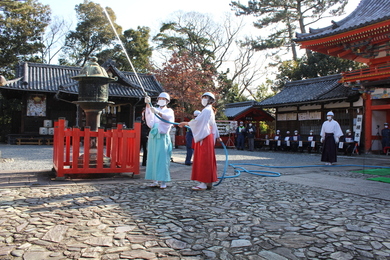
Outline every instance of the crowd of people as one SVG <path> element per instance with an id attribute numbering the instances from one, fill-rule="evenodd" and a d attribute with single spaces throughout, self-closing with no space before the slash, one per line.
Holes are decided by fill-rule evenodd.
<path id="1" fill-rule="evenodd" d="M 256 128 L 250 123 L 245 126 L 244 122 L 239 122 L 235 135 L 235 146 L 237 150 L 242 150 L 246 149 L 252 151 L 256 148 L 267 148 L 274 151 L 281 151 L 302 152 L 306 151 L 310 153 L 322 151 L 324 147 L 329 148 L 329 144 L 325 145 L 326 135 L 323 133 L 328 133 L 329 130 L 322 130 L 319 136 L 315 134 L 314 130 L 310 130 L 309 135 L 305 136 L 301 136 L 298 130 L 294 130 L 294 132 L 286 131 L 284 135 L 282 134 L 280 130 L 276 130 L 275 135 L 269 138 L 267 134 L 265 138 L 255 138 Z M 357 143 L 350 129 L 346 130 L 345 136 L 340 129 L 341 132 L 336 133 L 335 144 L 336 153 L 341 151 L 345 154 L 351 155 L 354 152 L 358 153 L 356 146 Z M 333 125 L 337 123 L 333 118 L 334 114 L 330 111 L 327 115 L 328 119 L 327 120 L 325 126 L 329 124 Z"/>

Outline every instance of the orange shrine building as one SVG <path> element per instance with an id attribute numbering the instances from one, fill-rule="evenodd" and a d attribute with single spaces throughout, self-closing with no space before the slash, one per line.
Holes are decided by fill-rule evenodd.
<path id="1" fill-rule="evenodd" d="M 363 122 L 363 128 L 361 134 L 363 145 L 366 152 L 382 150 L 380 132 L 385 122 L 390 123 L 390 98 L 389 94 L 390 86 L 390 1 L 376 0 L 361 0 L 358 6 L 350 15 L 338 22 L 332 21 L 332 25 L 318 29 L 310 29 L 310 33 L 297 34 L 295 41 L 300 44 L 301 48 L 305 48 L 317 52 L 366 64 L 368 68 L 352 71 L 344 72 L 340 81 L 345 87 L 351 88 L 360 92 L 364 101 L 364 109 L 357 114 L 362 114 Z"/>

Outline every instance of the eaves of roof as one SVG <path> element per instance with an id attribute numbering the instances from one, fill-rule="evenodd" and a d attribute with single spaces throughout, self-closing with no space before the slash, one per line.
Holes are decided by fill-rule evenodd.
<path id="1" fill-rule="evenodd" d="M 224 111 L 225 116 L 229 118 L 233 118 L 239 115 L 252 108 L 252 106 L 241 106 L 239 107 L 226 107 Z"/>
<path id="2" fill-rule="evenodd" d="M 80 67 L 74 67 L 48 64 L 32 63 L 27 62 L 23 64 L 19 64 L 17 71 L 17 76 L 22 78 L 19 80 L 1 87 L 3 89 L 52 93 L 63 92 L 71 94 L 78 94 L 78 81 L 71 78 L 78 75 L 81 69 Z M 136 78 L 135 73 L 129 72 L 121 72 L 112 66 L 114 76 L 118 76 L 122 84 L 114 83 L 110 83 L 109 91 L 109 95 L 124 98 L 137 98 L 145 96 Z M 164 90 L 153 75 L 145 74 L 137 74 L 146 92 L 152 97 L 156 96 Z"/>
<path id="3" fill-rule="evenodd" d="M 339 82 L 341 75 L 337 74 L 338 75 L 327 76 L 305 80 L 295 81 L 287 83 L 284 89 L 276 95 L 265 100 L 264 100 L 258 104 L 262 107 L 267 108 L 296 105 L 341 101 L 346 100 L 350 97 L 358 95 L 358 92 L 346 87 Z"/>
<path id="4" fill-rule="evenodd" d="M 16 76 L 22 78 L 18 81 L 1 87 L 1 88 L 6 89 L 28 91 L 41 92 L 56 93 L 59 87 L 59 86 L 71 84 L 74 80 L 70 77 L 76 76 L 82 68 L 78 67 L 75 67 L 56 65 L 45 64 L 25 62 L 18 65 L 16 72 Z"/>
<path id="5" fill-rule="evenodd" d="M 241 107 L 253 106 L 257 104 L 257 101 L 251 100 L 248 101 L 238 102 L 226 104 L 225 106 L 226 108 Z"/>
<path id="6" fill-rule="evenodd" d="M 312 40 L 326 37 L 339 34 L 371 25 L 381 22 L 386 21 L 390 19 L 390 1 L 376 0 L 361 0 L 361 1 L 355 10 L 349 15 L 343 19 L 337 22 L 333 22 L 333 25 L 318 29 L 310 29 L 310 33 L 297 33 L 294 41 L 299 42 Z"/>
<path id="7" fill-rule="evenodd" d="M 162 87 L 157 80 L 154 75 L 150 74 L 139 73 L 135 74 L 134 72 L 123 72 L 119 70 L 115 67 L 111 65 L 110 64 L 110 69 L 112 69 L 114 73 L 120 80 L 118 83 L 120 82 L 122 84 L 115 84 L 118 85 L 127 86 L 140 91 L 143 93 L 143 89 L 151 96 L 155 96 L 162 92 L 163 88 Z"/>

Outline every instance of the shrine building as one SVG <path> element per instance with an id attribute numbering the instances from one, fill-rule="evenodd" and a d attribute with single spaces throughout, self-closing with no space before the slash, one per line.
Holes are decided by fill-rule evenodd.
<path id="1" fill-rule="evenodd" d="M 310 29 L 309 33 L 297 33 L 295 41 L 303 48 L 325 54 L 366 64 L 368 68 L 352 71 L 347 71 L 343 73 L 339 82 L 348 88 L 359 91 L 363 99 L 363 105 L 364 109 L 353 111 L 357 115 L 361 115 L 363 119 L 363 129 L 354 129 L 354 131 L 362 131 L 365 152 L 381 150 L 380 136 L 378 134 L 383 127 L 385 122 L 390 123 L 390 97 L 388 92 L 390 85 L 390 1 L 376 0 L 362 0 L 355 10 L 345 18 L 339 21 L 332 21 L 332 25 L 318 29 Z"/>

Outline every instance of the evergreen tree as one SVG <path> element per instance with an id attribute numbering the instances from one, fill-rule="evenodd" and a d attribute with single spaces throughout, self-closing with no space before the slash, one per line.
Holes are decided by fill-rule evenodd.
<path id="1" fill-rule="evenodd" d="M 266 81 L 257 87 L 257 90 L 254 97 L 256 101 L 260 102 L 276 94 L 273 90 L 272 85 L 273 83 L 274 82 L 269 79 L 266 80 Z"/>
<path id="2" fill-rule="evenodd" d="M 286 82 L 289 81 L 299 80 L 325 76 L 342 73 L 342 72 L 347 71 L 364 68 L 366 65 L 348 60 L 343 59 L 315 52 L 307 58 L 308 57 L 304 57 L 296 61 L 292 60 L 284 61 L 280 64 L 278 68 L 279 72 L 273 87 L 272 87 L 274 91 L 278 91 L 283 88 Z"/>
<path id="3" fill-rule="evenodd" d="M 151 59 L 153 49 L 149 43 L 150 33 L 150 29 L 147 27 L 138 27 L 137 30 L 129 29 L 125 31 L 121 37 L 121 40 L 126 51 L 133 65 L 137 72 L 142 73 L 147 73 L 152 70 Z M 104 61 L 108 59 L 112 59 L 115 60 L 116 65 L 119 70 L 128 71 L 132 71 L 131 66 L 126 56 L 123 52 L 123 50 L 119 43 L 111 49 L 104 50 L 97 55 L 100 61 Z"/>
<path id="4" fill-rule="evenodd" d="M 14 76 L 12 72 L 16 64 L 21 61 L 33 61 L 40 62 L 41 60 L 38 54 L 43 46 L 41 39 L 46 28 L 50 22 L 50 9 L 48 5 L 43 5 L 35 0 L 18 1 L 16 0 L 10 0 L 8 1 L 1 1 L 0 12 L 0 73 L 4 75 L 7 78 L 11 78 Z"/>
<path id="5" fill-rule="evenodd" d="M 222 106 L 222 108 L 224 104 L 247 101 L 249 99 L 248 98 L 242 95 L 240 95 L 241 91 L 239 88 L 238 84 L 234 84 L 232 80 L 228 77 L 228 71 L 225 73 L 219 73 L 218 81 L 220 82 L 219 92 L 220 96 L 220 98 L 219 102 Z"/>
<path id="6" fill-rule="evenodd" d="M 1 1 L 0 10 L 0 74 L 8 79 L 12 79 L 16 76 L 14 70 L 18 62 L 26 61 L 41 62 L 39 55 L 41 48 L 44 47 L 42 43 L 42 36 L 46 28 L 50 22 L 50 10 L 49 6 L 41 4 L 34 0 L 19 1 L 15 0 L 10 0 L 6 1 Z M 19 99 L 6 99 L 0 93 L 0 141 L 4 141 L 7 134 L 11 133 L 11 122 L 15 111 L 21 111 L 21 104 Z"/>
<path id="7" fill-rule="evenodd" d="M 93 1 L 84 0 L 83 4 L 76 5 L 75 9 L 78 17 L 78 23 L 75 31 L 70 31 L 66 37 L 64 53 L 60 61 L 61 64 L 83 66 L 88 60 L 90 56 L 95 55 L 104 49 L 110 47 L 116 38 L 116 37 L 102 7 L 98 4 L 91 2 Z M 119 35 L 121 34 L 122 28 L 115 23 L 116 18 L 115 14 L 111 8 L 107 7 L 107 12 Z"/>
<path id="8" fill-rule="evenodd" d="M 247 6 L 236 1 L 232 1 L 231 4 L 238 16 L 243 15 L 252 15 L 259 19 L 253 24 L 256 28 L 261 29 L 265 32 L 264 36 L 247 42 L 252 45 L 254 49 L 259 50 L 273 49 L 277 51 L 286 49 L 291 51 L 293 61 L 299 59 L 293 39 L 297 30 L 301 33 L 306 33 L 306 27 L 313 23 L 318 21 L 326 17 L 330 17 L 343 14 L 345 5 L 349 2 L 347 0 L 263 0 L 248 1 Z"/>

